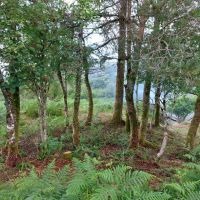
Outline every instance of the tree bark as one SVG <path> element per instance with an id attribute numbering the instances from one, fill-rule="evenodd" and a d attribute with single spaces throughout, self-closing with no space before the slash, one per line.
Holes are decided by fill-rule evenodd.
<path id="1" fill-rule="evenodd" d="M 17 86 L 16 88 L 15 95 L 14 95 L 11 93 L 6 84 L 4 81 L 3 75 L 1 71 L 0 72 L 0 87 L 3 94 L 5 100 L 6 112 L 7 112 L 6 117 L 7 132 L 8 136 L 7 145 L 8 150 L 6 162 L 9 165 L 10 160 L 16 159 L 18 156 L 18 142 L 19 134 L 18 136 L 19 122 L 19 113 L 20 109 L 19 104 L 20 106 L 19 97 L 19 91 Z M 16 94 L 16 96 L 14 99 L 14 97 Z M 15 98 L 16 101 L 14 101 Z M 17 107 L 15 106 L 18 105 Z"/>
<path id="2" fill-rule="evenodd" d="M 130 124 L 130 138 L 129 147 L 132 148 L 137 148 L 139 141 L 139 126 L 136 109 L 135 108 L 133 97 L 133 93 L 135 84 L 137 77 L 138 69 L 140 61 L 140 55 L 141 47 L 143 39 L 144 31 L 146 20 L 147 19 L 143 16 L 140 17 L 140 21 L 139 28 L 137 35 L 137 39 L 135 45 L 133 60 L 132 62 L 132 60 L 131 53 L 132 55 L 132 51 L 131 49 L 133 40 L 132 39 L 132 29 L 131 14 L 132 4 L 131 6 L 132 1 L 128 0 L 128 10 L 127 31 L 127 76 L 126 74 L 127 80 L 127 85 L 125 85 L 126 95 L 127 111 L 129 116 Z"/>
<path id="3" fill-rule="evenodd" d="M 78 66 L 76 73 L 76 77 L 75 94 L 74 104 L 73 121 L 73 136 L 72 134 L 73 139 L 73 143 L 75 146 L 79 146 L 80 144 L 80 132 L 79 115 L 80 98 L 81 94 L 81 75 L 82 69 L 81 71 L 81 66 Z"/>
<path id="4" fill-rule="evenodd" d="M 120 4 L 119 23 L 119 29 L 118 48 L 118 57 L 117 68 L 116 87 L 115 102 L 114 106 L 114 110 L 112 119 L 112 123 L 117 124 L 122 124 L 123 120 L 122 119 L 123 101 L 124 93 L 124 80 L 125 64 L 126 54 L 125 54 L 126 34 L 126 18 L 127 4 L 127 0 L 120 0 Z"/>
<path id="5" fill-rule="evenodd" d="M 126 110 L 126 124 L 125 122 L 126 128 L 126 132 L 129 133 L 130 133 L 130 122 L 128 112 Z"/>
<path id="6" fill-rule="evenodd" d="M 86 126 L 91 125 L 93 116 L 93 97 L 92 90 L 89 79 L 89 70 L 87 66 L 85 69 L 85 84 L 87 89 L 88 97 L 88 103 L 89 101 L 88 109 L 88 113 L 87 118 L 85 124 Z"/>
<path id="7" fill-rule="evenodd" d="M 67 92 L 68 92 L 67 88 L 67 84 L 63 78 L 62 75 L 60 68 L 59 70 L 58 68 L 57 72 L 57 76 L 59 80 L 63 94 L 64 106 L 64 112 L 66 123 L 66 127 L 69 125 L 68 120 L 68 97 Z"/>
<path id="8" fill-rule="evenodd" d="M 47 96 L 46 92 L 42 90 L 38 91 L 39 92 L 38 94 L 38 98 L 39 110 L 38 110 L 40 121 L 40 136 L 41 142 L 46 142 L 48 136 L 47 133 L 47 117 L 46 119 L 47 115 Z"/>
<path id="9" fill-rule="evenodd" d="M 160 123 L 160 100 L 161 90 L 161 86 L 160 82 L 159 82 L 156 89 L 155 98 L 155 127 L 159 127 Z"/>
<path id="10" fill-rule="evenodd" d="M 74 108 L 73 115 L 73 121 L 72 125 L 73 129 L 73 135 L 72 133 L 73 143 L 75 147 L 76 147 L 80 145 L 80 131 L 79 114 L 80 101 L 81 93 L 81 82 L 82 68 L 84 63 L 83 62 L 84 57 L 83 44 L 84 40 L 83 33 L 83 29 L 81 29 L 79 33 L 79 49 L 80 53 L 79 54 L 80 64 L 77 66 L 76 71 L 75 88 Z"/>
<path id="11" fill-rule="evenodd" d="M 142 117 L 140 131 L 140 140 L 141 144 L 144 144 L 146 140 L 146 134 L 148 122 L 148 118 L 150 102 L 150 97 L 151 83 L 151 79 L 150 75 L 147 74 L 147 77 L 145 81 L 143 97 L 143 106 Z"/>
<path id="12" fill-rule="evenodd" d="M 16 148 L 17 153 L 18 155 L 18 151 L 19 135 L 19 129 L 20 113 L 20 90 L 18 86 L 17 88 L 16 86 L 15 91 L 13 95 L 13 103 L 15 115 L 15 129 L 16 141 L 16 145 L 17 143 Z"/>
<path id="13" fill-rule="evenodd" d="M 136 96 L 136 110 L 138 117 L 140 113 L 139 112 L 139 100 L 138 91 L 139 85 L 139 81 L 137 78 L 136 83 L 136 88 L 135 92 Z"/>
<path id="14" fill-rule="evenodd" d="M 195 147 L 195 140 L 196 136 L 200 121 L 200 96 L 198 96 L 196 102 L 194 114 L 194 116 L 191 122 L 190 127 L 188 131 L 187 138 L 187 144 L 186 142 L 187 146 L 189 146 L 191 150 L 192 149 Z"/>

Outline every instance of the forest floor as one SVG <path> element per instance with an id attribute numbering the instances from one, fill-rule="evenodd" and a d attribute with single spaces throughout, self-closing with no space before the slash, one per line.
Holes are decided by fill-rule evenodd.
<path id="1" fill-rule="evenodd" d="M 41 173 L 44 168 L 53 160 L 55 160 L 55 167 L 57 170 L 68 164 L 72 165 L 72 160 L 63 158 L 63 153 L 67 151 L 71 151 L 73 156 L 82 159 L 85 153 L 102 161 L 101 168 L 105 168 L 113 166 L 117 164 L 125 164 L 137 170 L 149 172 L 157 177 L 151 182 L 152 186 L 156 188 L 160 183 L 169 179 L 174 175 L 177 168 L 180 168 L 185 161 L 183 155 L 187 153 L 187 149 L 185 147 L 185 141 L 184 134 L 176 127 L 177 125 L 170 127 L 168 142 L 167 147 L 163 156 L 159 161 L 154 160 L 158 152 L 163 139 L 163 128 L 154 128 L 147 136 L 147 140 L 154 144 L 155 148 L 145 147 L 140 147 L 135 151 L 127 149 L 129 136 L 125 131 L 125 127 L 115 127 L 107 122 L 103 113 L 99 115 L 99 119 L 90 127 L 86 127 L 82 126 L 81 131 L 81 147 L 77 149 L 74 149 L 71 139 L 71 127 L 65 132 L 61 129 L 57 130 L 51 137 L 49 147 L 49 151 L 41 151 L 36 144 L 36 135 L 31 135 L 21 138 L 20 147 L 20 158 L 10 163 L 10 167 L 5 167 L 0 160 L 0 183 L 12 180 L 18 177 L 22 174 L 28 173 L 34 165 L 37 172 Z M 55 145 L 57 149 L 51 150 Z M 185 125 L 184 130 L 187 128 Z M 5 158 L 5 154 L 2 158 Z"/>

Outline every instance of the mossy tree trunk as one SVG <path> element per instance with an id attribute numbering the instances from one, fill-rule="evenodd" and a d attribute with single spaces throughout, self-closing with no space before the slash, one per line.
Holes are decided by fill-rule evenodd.
<path id="1" fill-rule="evenodd" d="M 136 109 L 135 108 L 133 97 L 133 93 L 135 84 L 137 77 L 138 69 L 140 61 L 140 54 L 142 42 L 143 41 L 144 31 L 146 20 L 145 16 L 140 16 L 140 20 L 139 29 L 137 35 L 137 39 L 135 42 L 135 46 L 134 50 L 133 59 L 132 58 L 132 51 L 131 47 L 133 46 L 132 33 L 131 11 L 132 7 L 132 1 L 128 0 L 128 7 L 127 5 L 128 10 L 127 31 L 127 74 L 126 76 L 127 80 L 127 84 L 125 85 L 126 95 L 127 110 L 130 122 L 130 138 L 129 147 L 134 149 L 135 147 L 136 149 L 139 143 L 139 126 Z"/>
<path id="2" fill-rule="evenodd" d="M 87 118 L 85 124 L 86 126 L 91 125 L 93 116 L 93 97 L 92 90 L 89 79 L 89 71 L 88 66 L 85 70 L 85 84 L 87 89 L 88 97 L 88 103 L 89 101 L 88 109 L 88 113 Z M 85 61 L 85 62 L 89 63 L 86 61 Z"/>
<path id="3" fill-rule="evenodd" d="M 195 140 L 196 136 L 200 121 L 200 96 L 198 96 L 196 102 L 195 107 L 194 116 L 191 122 L 190 127 L 188 131 L 187 138 L 187 146 L 189 146 L 191 150 L 192 149 L 195 147 Z"/>
<path id="4" fill-rule="evenodd" d="M 136 96 L 136 110 L 138 117 L 140 115 L 139 110 L 139 97 L 138 93 L 139 85 L 139 81 L 137 77 L 136 84 L 135 94 Z"/>
<path id="5" fill-rule="evenodd" d="M 79 114 L 80 101 L 81 91 L 81 72 L 82 74 L 81 66 L 78 66 L 76 70 L 76 75 L 75 92 L 74 106 L 73 117 L 73 143 L 75 147 L 76 145 L 76 147 L 80 145 L 80 131 Z"/>
<path id="6" fill-rule="evenodd" d="M 116 87 L 115 102 L 114 106 L 114 110 L 112 119 L 112 123 L 116 124 L 120 124 L 123 122 L 122 117 L 123 104 L 124 90 L 124 80 L 125 64 L 126 54 L 125 54 L 126 34 L 126 16 L 127 4 L 127 0 L 120 0 L 120 4 L 119 23 L 119 30 L 118 49 L 118 57 L 117 68 Z"/>
<path id="7" fill-rule="evenodd" d="M 64 112 L 66 123 L 66 127 L 69 125 L 68 120 L 68 98 L 67 91 L 68 93 L 67 87 L 67 83 L 64 79 L 61 72 L 61 71 L 60 67 L 57 71 L 57 76 L 59 80 L 61 87 L 63 95 L 64 105 Z"/>
<path id="8" fill-rule="evenodd" d="M 155 127 L 159 127 L 160 125 L 160 101 L 161 89 L 161 85 L 159 81 L 156 89 L 155 98 Z"/>
<path id="9" fill-rule="evenodd" d="M 37 91 L 36 92 L 38 100 L 38 106 L 39 104 L 38 112 L 40 120 L 40 138 L 41 142 L 46 142 L 47 138 L 48 138 L 47 127 L 47 100 L 48 86 L 48 82 L 45 81 L 40 83 L 40 87 L 36 87 Z"/>
<path id="10" fill-rule="evenodd" d="M 76 66 L 76 70 L 75 87 L 75 93 L 74 102 L 73 119 L 72 125 L 73 129 L 72 137 L 73 139 L 73 144 L 76 148 L 77 147 L 80 145 L 80 131 L 79 114 L 80 103 L 81 91 L 81 81 L 82 71 L 84 55 L 84 46 L 83 44 L 84 40 L 83 33 L 83 29 L 81 29 L 79 33 L 79 59 L 80 63 Z"/>
<path id="11" fill-rule="evenodd" d="M 126 128 L 126 132 L 129 133 L 130 133 L 130 124 L 129 115 L 127 111 L 126 112 L 126 123 L 125 124 Z"/>
<path id="12" fill-rule="evenodd" d="M 13 95 L 13 101 L 15 116 L 15 127 L 16 143 L 16 149 L 18 155 L 18 151 L 19 135 L 19 130 L 20 114 L 20 90 L 18 86 L 17 88 L 16 86 L 15 91 Z"/>
<path id="13" fill-rule="evenodd" d="M 19 130 L 19 124 L 20 110 L 20 106 L 19 87 L 17 86 L 16 85 L 15 90 L 13 94 L 6 86 L 6 84 L 4 81 L 3 75 L 1 71 L 0 72 L 0 86 L 2 93 L 4 97 L 6 110 L 6 118 L 7 134 L 8 138 L 7 143 L 7 148 L 8 150 L 6 162 L 9 166 L 9 161 L 17 158 L 19 153 L 18 150 Z"/>
<path id="14" fill-rule="evenodd" d="M 145 81 L 143 97 L 143 105 L 142 116 L 140 130 L 140 143 L 143 144 L 144 144 L 146 140 L 146 136 L 148 121 L 149 110 L 150 104 L 150 98 L 151 82 L 151 75 L 147 74 L 146 80 Z"/>

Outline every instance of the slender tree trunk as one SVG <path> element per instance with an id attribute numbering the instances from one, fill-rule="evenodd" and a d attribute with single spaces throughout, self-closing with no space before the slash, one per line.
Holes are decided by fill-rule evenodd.
<path id="1" fill-rule="evenodd" d="M 140 140 L 141 144 L 144 144 L 146 140 L 146 134 L 148 122 L 148 118 L 150 102 L 150 98 L 151 82 L 151 77 L 148 77 L 148 74 L 147 77 L 145 81 L 143 97 L 143 108 L 141 124 L 140 131 Z"/>
<path id="2" fill-rule="evenodd" d="M 18 86 L 17 88 L 16 86 L 15 91 L 13 95 L 13 104 L 15 115 L 15 127 L 16 143 L 16 149 L 18 155 L 18 150 L 19 134 L 19 129 L 20 113 L 20 91 Z"/>
<path id="3" fill-rule="evenodd" d="M 48 80 L 45 76 L 44 78 L 41 78 L 41 81 L 37 84 L 39 85 L 35 85 L 34 90 L 35 93 L 37 97 L 38 101 L 38 107 L 39 105 L 38 111 L 40 122 L 39 120 L 40 126 L 40 141 L 42 142 L 46 142 L 48 137 L 47 128 L 47 96 L 49 88 L 49 85 Z"/>
<path id="4" fill-rule="evenodd" d="M 6 118 L 7 129 L 8 137 L 9 138 L 8 141 L 7 145 L 8 147 L 8 152 L 6 162 L 9 166 L 10 161 L 14 159 L 12 158 L 17 158 L 18 154 L 18 143 L 16 139 L 16 131 L 15 133 L 16 127 L 15 129 L 16 121 L 16 116 L 14 111 L 13 100 L 12 95 L 6 97 L 5 101 L 7 113 Z"/>
<path id="5" fill-rule="evenodd" d="M 89 104 L 88 109 L 88 113 L 87 118 L 85 123 L 86 127 L 87 125 L 91 125 L 93 116 L 93 97 L 92 90 L 89 80 L 89 71 L 87 67 L 85 70 L 85 84 L 87 89 L 88 97 Z"/>
<path id="6" fill-rule="evenodd" d="M 160 100 L 161 90 L 161 86 L 160 82 L 159 82 L 156 89 L 155 98 L 155 127 L 159 127 L 160 123 Z"/>
<path id="7" fill-rule="evenodd" d="M 77 66 L 76 71 L 75 95 L 74 103 L 73 120 L 72 127 L 73 125 L 73 135 L 72 133 L 73 143 L 75 147 L 76 147 L 80 145 L 80 131 L 79 114 L 80 101 L 81 93 L 81 82 L 82 68 L 84 63 L 83 62 L 84 57 L 83 44 L 84 41 L 83 36 L 83 29 L 81 29 L 79 35 L 80 60 L 80 65 Z"/>
<path id="8" fill-rule="evenodd" d="M 136 91 L 135 89 L 136 93 L 135 91 L 136 95 L 136 110 L 138 117 L 140 113 L 139 112 L 139 98 L 138 94 L 139 82 L 137 78 L 136 83 Z"/>
<path id="9" fill-rule="evenodd" d="M 130 133 L 130 124 L 129 115 L 127 111 L 126 112 L 126 125 L 125 123 L 126 127 L 126 132 L 129 133 Z"/>
<path id="10" fill-rule="evenodd" d="M 45 142 L 46 141 L 48 136 L 47 135 L 47 117 L 46 119 L 47 115 L 47 96 L 45 92 L 44 91 L 40 91 L 39 94 L 38 99 L 39 109 L 38 113 L 39 111 L 40 125 L 40 138 L 42 142 Z"/>
<path id="11" fill-rule="evenodd" d="M 126 56 L 125 52 L 126 36 L 126 16 L 127 4 L 127 0 L 120 0 L 120 4 L 119 23 L 119 30 L 118 49 L 118 59 L 117 68 L 116 87 L 116 92 L 115 99 L 114 110 L 112 119 L 112 123 L 116 124 L 120 124 L 123 122 L 122 117 L 123 104 L 124 90 L 124 80 L 125 62 Z"/>
<path id="12" fill-rule="evenodd" d="M 66 127 L 69 125 L 68 120 L 68 98 L 67 91 L 68 93 L 67 87 L 67 83 L 65 81 L 62 76 L 61 71 L 59 68 L 57 71 L 57 75 L 60 83 L 63 94 L 64 106 L 64 112 L 66 123 Z"/>
<path id="13" fill-rule="evenodd" d="M 191 149 L 193 149 L 195 145 L 195 140 L 196 136 L 200 121 L 200 96 L 198 96 L 196 102 L 194 114 L 194 116 L 191 122 L 187 137 L 187 146 L 189 145 Z"/>
<path id="14" fill-rule="evenodd" d="M 81 92 L 81 73 L 82 71 L 80 65 L 77 69 L 76 76 L 75 94 L 74 104 L 73 121 L 73 143 L 75 146 L 79 146 L 80 144 L 80 132 L 79 115 L 80 98 Z"/>

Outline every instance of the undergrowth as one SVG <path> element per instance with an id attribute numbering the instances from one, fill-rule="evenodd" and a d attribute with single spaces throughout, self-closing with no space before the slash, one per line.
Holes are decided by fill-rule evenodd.
<path id="1" fill-rule="evenodd" d="M 142 171 L 134 171 L 131 167 L 123 165 L 118 165 L 112 168 L 102 168 L 102 163 L 95 158 L 91 158 L 86 154 L 83 161 L 76 158 L 73 161 L 73 167 L 65 166 L 61 171 L 55 171 L 55 163 L 54 161 L 39 175 L 34 168 L 33 168 L 28 176 L 23 175 L 12 182 L 0 186 L 0 194 L 1 200 L 40 200 L 38 199 L 47 200 L 115 200 L 162 200 L 199 200 L 200 194 L 200 162 L 184 164 L 182 168 L 177 170 L 177 172 L 171 182 L 165 183 L 156 191 L 150 187 L 150 181 L 155 178 L 153 175 Z"/>

